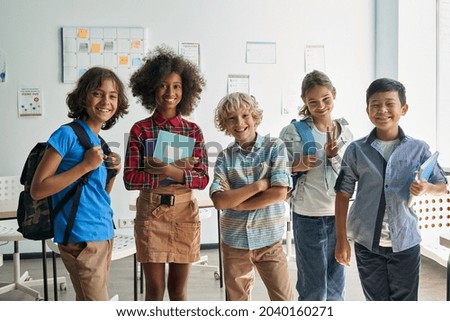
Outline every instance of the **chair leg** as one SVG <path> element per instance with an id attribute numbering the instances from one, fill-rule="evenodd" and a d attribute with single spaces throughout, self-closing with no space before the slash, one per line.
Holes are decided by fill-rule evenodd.
<path id="1" fill-rule="evenodd" d="M 53 273 L 53 277 L 54 283 L 53 281 L 54 299 L 56 301 L 58 301 L 58 288 L 57 290 L 58 285 L 57 281 L 54 280 L 58 280 L 57 275 L 56 258 L 56 254 L 53 250 L 52 252 L 52 261 Z"/>
<path id="2" fill-rule="evenodd" d="M 48 280 L 47 269 L 46 250 L 46 245 L 45 240 L 42 240 L 42 255 L 43 273 L 43 277 L 44 295 L 44 300 L 47 301 L 48 301 Z"/>
<path id="3" fill-rule="evenodd" d="M 144 264 L 140 263 L 140 293 L 143 294 L 144 288 L 144 278 L 143 265 Z"/>
<path id="4" fill-rule="evenodd" d="M 134 301 L 137 301 L 137 267 L 136 252 L 133 256 L 134 260 L 134 267 L 133 265 L 134 271 L 134 279 L 133 285 L 134 297 Z"/>
<path id="5" fill-rule="evenodd" d="M 220 288 L 223 288 L 224 284 L 223 271 L 221 245 L 221 238 L 220 219 L 220 210 L 217 210 L 217 214 L 218 234 L 218 246 L 219 264 L 219 271 L 220 277 L 219 275 L 220 284 Z"/>

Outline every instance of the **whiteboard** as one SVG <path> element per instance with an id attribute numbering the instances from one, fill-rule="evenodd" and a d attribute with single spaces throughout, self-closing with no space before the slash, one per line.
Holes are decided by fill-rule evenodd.
<path id="1" fill-rule="evenodd" d="M 124 81 L 128 80 L 131 74 L 141 66 L 145 54 L 147 50 L 147 33 L 145 28 L 137 27 L 62 27 L 61 32 L 62 56 L 62 83 L 73 83 L 91 67 L 98 66 L 110 68 Z"/>

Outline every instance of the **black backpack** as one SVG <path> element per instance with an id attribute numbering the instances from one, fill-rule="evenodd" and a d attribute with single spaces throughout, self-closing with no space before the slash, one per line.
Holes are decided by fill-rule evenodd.
<path id="1" fill-rule="evenodd" d="M 24 185 L 24 189 L 20 194 L 17 213 L 18 231 L 23 234 L 24 238 L 34 240 L 44 240 L 54 238 L 53 221 L 55 217 L 69 199 L 73 197 L 73 203 L 66 228 L 64 238 L 63 245 L 68 242 L 74 222 L 81 195 L 82 188 L 87 183 L 92 171 L 81 177 L 77 182 L 57 204 L 53 207 L 51 195 L 41 200 L 35 200 L 31 198 L 30 192 L 30 188 L 32 180 L 38 165 L 42 158 L 47 147 L 47 143 L 39 142 L 30 152 L 24 165 L 20 180 L 21 184 Z M 65 125 L 70 126 L 74 131 L 84 149 L 87 150 L 93 147 L 85 130 L 78 122 L 72 122 Z M 99 136 L 104 154 L 109 155 L 111 151 L 105 141 Z M 108 182 L 111 175 L 112 170 L 108 170 Z"/>

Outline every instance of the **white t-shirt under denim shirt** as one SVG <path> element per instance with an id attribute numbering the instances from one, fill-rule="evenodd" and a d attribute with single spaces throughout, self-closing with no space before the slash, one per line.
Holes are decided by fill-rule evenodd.
<path id="1" fill-rule="evenodd" d="M 385 213 L 383 219 L 382 225 L 379 245 L 383 247 L 392 247 L 391 235 L 389 228 L 389 211 L 385 209 Z M 391 155 L 394 150 L 400 141 L 401 140 L 397 139 L 390 141 L 384 141 L 377 139 L 383 151 L 383 156 L 387 163 Z"/>

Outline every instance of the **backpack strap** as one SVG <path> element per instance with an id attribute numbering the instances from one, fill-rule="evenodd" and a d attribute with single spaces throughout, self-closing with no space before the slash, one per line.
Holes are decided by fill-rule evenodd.
<path id="1" fill-rule="evenodd" d="M 72 127 L 72 128 L 76 134 L 82 146 L 87 150 L 93 147 L 91 143 L 88 135 L 86 131 L 83 127 L 82 125 L 75 121 L 72 122 L 67 124 L 68 126 Z M 98 135 L 101 145 L 104 155 L 108 155 L 112 152 L 109 146 L 105 141 L 100 135 Z"/>
<path id="2" fill-rule="evenodd" d="M 87 150 L 93 147 L 92 143 L 91 143 L 88 135 L 86 131 L 83 127 L 82 125 L 75 121 L 72 122 L 67 124 L 69 126 L 73 129 L 79 140 L 84 149 Z"/>
<path id="3" fill-rule="evenodd" d="M 80 202 L 82 187 L 87 184 L 89 178 L 93 171 L 90 171 L 82 176 L 77 182 L 59 203 L 55 207 L 55 213 L 60 210 L 65 203 L 73 196 L 73 201 L 70 213 L 68 219 L 66 227 L 62 244 L 67 244 L 74 224 L 77 211 Z M 79 140 L 84 149 L 87 150 L 93 147 L 88 135 L 83 127 L 78 123 L 76 121 L 66 124 L 73 129 Z"/>
<path id="4" fill-rule="evenodd" d="M 73 128 L 79 139 L 81 144 L 85 149 L 86 150 L 91 148 L 92 146 L 89 137 L 86 132 L 84 128 L 77 122 L 72 122 L 68 124 L 68 125 Z M 108 155 L 112 152 L 109 146 L 103 138 L 99 135 L 98 136 L 98 137 L 101 143 L 102 150 L 104 155 Z M 111 169 L 107 169 L 107 176 L 106 183 L 107 185 L 111 178 L 115 177 L 117 173 L 116 171 Z"/>
<path id="5" fill-rule="evenodd" d="M 305 120 L 301 120 L 299 121 L 293 120 L 292 122 L 296 129 L 302 141 L 303 147 L 303 153 L 306 155 L 310 155 L 315 154 L 317 149 L 316 150 L 315 142 L 313 137 L 311 128 L 310 127 Z"/>

